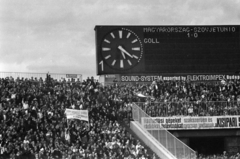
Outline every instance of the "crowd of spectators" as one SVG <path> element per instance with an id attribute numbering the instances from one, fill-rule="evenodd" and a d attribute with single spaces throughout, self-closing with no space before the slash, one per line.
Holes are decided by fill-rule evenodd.
<path id="1" fill-rule="evenodd" d="M 120 159 L 137 158 L 141 159 L 150 158 L 152 159 L 157 158 L 155 154 L 149 152 L 126 128 L 120 121 L 124 118 L 131 119 L 131 106 L 132 102 L 136 102 L 147 113 L 151 116 L 165 116 L 188 115 L 195 116 L 218 115 L 240 115 L 240 80 L 234 80 L 226 81 L 219 83 L 194 83 L 186 81 L 155 81 L 151 84 L 121 84 L 116 81 L 112 84 L 104 86 L 92 78 L 89 78 L 83 82 L 66 80 L 58 81 L 48 77 L 46 80 L 33 78 L 29 79 L 0 78 L 0 158 L 23 159 L 38 159 L 58 158 L 71 159 L 84 158 L 94 159 L 98 158 L 109 159 Z M 66 120 L 65 108 L 89 110 L 89 122 L 74 120 Z M 218 156 L 199 156 L 199 158 L 221 158 Z"/>
<path id="2" fill-rule="evenodd" d="M 217 154 L 209 155 L 199 154 L 198 159 L 240 159 L 240 153 L 232 154 L 232 155 L 227 153 L 225 150 L 222 154 Z"/>
<path id="3" fill-rule="evenodd" d="M 0 79 L 0 159 L 49 159 L 53 158 L 64 159 L 125 159 L 132 158 L 147 159 L 158 158 L 153 154 L 143 144 L 132 135 L 120 121 L 126 117 L 130 118 L 130 106 L 132 99 L 133 93 L 125 87 L 119 87 L 116 85 L 107 86 L 103 87 L 91 77 L 82 82 L 78 81 L 73 82 L 64 80 L 60 81 L 54 80 L 47 76 L 46 80 L 38 79 L 22 79 L 4 78 Z M 65 108 L 74 109 L 81 109 L 89 111 L 89 122 L 77 120 L 67 120 L 65 112 Z"/>
<path id="4" fill-rule="evenodd" d="M 203 82 L 197 83 L 186 81 L 154 81 L 151 85 L 145 86 L 147 85 L 142 86 L 137 92 L 141 94 L 150 98 L 148 98 L 147 102 L 138 103 L 146 113 L 153 117 L 158 116 L 209 116 L 232 115 L 240 115 L 240 80 L 230 80 L 226 81 L 211 83 Z"/>

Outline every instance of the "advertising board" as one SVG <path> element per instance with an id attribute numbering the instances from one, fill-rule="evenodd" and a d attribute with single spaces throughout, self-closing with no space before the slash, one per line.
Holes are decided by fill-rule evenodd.
<path id="1" fill-rule="evenodd" d="M 179 117 L 142 117 L 141 119 L 141 123 L 145 129 L 150 130 L 158 130 L 162 128 L 165 128 L 171 130 L 178 130 L 197 129 L 223 129 L 236 128 L 240 128 L 240 116 L 197 116 L 199 117 L 193 116 L 195 117 L 187 116 L 181 116 Z"/>
<path id="2" fill-rule="evenodd" d="M 167 75 L 120 75 L 120 81 L 123 82 L 145 82 L 160 81 L 164 80 L 162 81 L 216 81 L 227 80 L 231 80 L 240 79 L 240 75 L 234 75 L 216 74 L 195 74 L 191 75 L 180 75 L 176 76 L 172 75 L 173 76 Z"/>

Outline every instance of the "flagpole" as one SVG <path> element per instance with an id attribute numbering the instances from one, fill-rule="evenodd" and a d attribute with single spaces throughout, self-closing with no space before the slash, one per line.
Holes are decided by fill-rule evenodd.
<path id="1" fill-rule="evenodd" d="M 89 129 L 90 131 L 90 127 L 89 116 L 88 112 L 87 111 L 88 117 L 88 123 Z M 87 108 L 87 110 L 88 110 L 88 109 Z"/>
<path id="2" fill-rule="evenodd" d="M 88 128 L 90 131 L 90 124 L 88 119 L 88 124 L 89 128 Z"/>

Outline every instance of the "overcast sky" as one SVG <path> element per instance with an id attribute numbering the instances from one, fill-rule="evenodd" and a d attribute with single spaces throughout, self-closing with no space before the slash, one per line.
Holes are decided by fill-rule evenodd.
<path id="1" fill-rule="evenodd" d="M 0 0 L 0 71 L 11 72 L 36 72 L 43 73 L 47 72 L 54 73 L 75 73 L 82 74 L 85 79 L 88 76 L 96 76 L 95 33 L 94 29 L 95 25 L 201 25 L 240 24 L 240 0 L 146 0 L 54 0 Z"/>

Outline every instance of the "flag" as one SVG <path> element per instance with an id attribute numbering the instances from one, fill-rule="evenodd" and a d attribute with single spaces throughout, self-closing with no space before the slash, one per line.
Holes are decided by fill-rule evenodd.
<path id="1" fill-rule="evenodd" d="M 143 98 L 145 98 L 148 97 L 140 93 L 136 93 L 137 96 Z"/>

